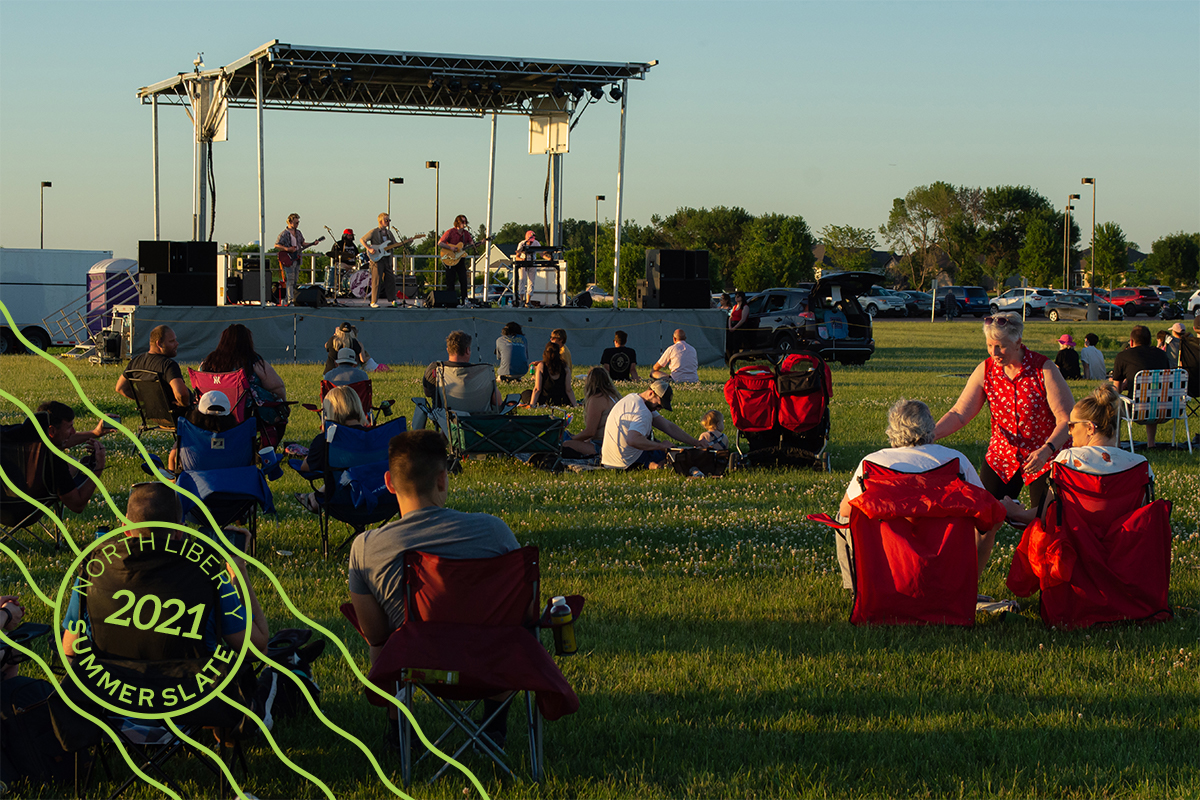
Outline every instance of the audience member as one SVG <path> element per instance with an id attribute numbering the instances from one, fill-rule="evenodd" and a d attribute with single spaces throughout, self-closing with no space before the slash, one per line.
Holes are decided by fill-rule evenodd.
<path id="1" fill-rule="evenodd" d="M 984 318 L 983 332 L 989 357 L 974 370 L 956 404 L 937 422 L 935 439 L 942 439 L 962 429 L 977 415 L 986 401 L 991 413 L 991 434 L 980 476 L 984 486 L 998 500 L 1005 496 L 1018 496 L 1023 483 L 1029 487 L 1031 504 L 1038 505 L 1046 488 L 1051 460 L 1067 437 L 1066 426 L 1073 400 L 1070 390 L 1058 369 L 1045 356 L 1027 349 L 1022 341 L 1024 322 L 1019 314 L 1003 312 Z"/>
<path id="2" fill-rule="evenodd" d="M 965 482 L 982 488 L 986 488 L 968 458 L 958 451 L 935 443 L 935 424 L 928 406 L 923 402 L 901 398 L 889 408 L 886 435 L 890 446 L 868 455 L 862 459 L 850 481 L 839 507 L 839 515 L 842 522 L 848 521 L 851 509 L 850 501 L 862 493 L 863 464 L 867 462 L 902 473 L 917 473 L 929 471 L 957 459 L 960 476 Z M 988 532 L 976 534 L 977 562 L 978 573 L 982 574 L 994 545 L 996 533 L 1002 522 Z M 851 588 L 850 559 L 852 552 L 849 540 L 839 535 L 837 546 L 844 588 Z"/>
<path id="3" fill-rule="evenodd" d="M 1097 347 L 1099 340 L 1097 335 L 1093 333 L 1087 333 L 1084 338 L 1085 346 L 1081 352 L 1082 371 L 1084 379 L 1092 381 L 1102 381 L 1108 378 L 1104 355 Z"/>
<path id="4" fill-rule="evenodd" d="M 528 342 L 519 323 L 510 320 L 503 328 L 501 336 L 495 342 L 495 353 L 498 363 L 497 375 L 501 382 L 512 382 L 521 381 L 529 367 L 528 358 Z"/>
<path id="5" fill-rule="evenodd" d="M 1160 330 L 1155 333 L 1156 339 L 1156 347 L 1161 350 L 1166 350 L 1166 343 L 1168 335 L 1168 331 L 1164 330 Z"/>
<path id="6" fill-rule="evenodd" d="M 654 469 L 662 467 L 671 445 L 650 439 L 654 427 L 675 440 L 694 447 L 700 447 L 704 445 L 658 413 L 659 408 L 671 410 L 672 388 L 668 380 L 658 379 L 651 382 L 650 387 L 640 394 L 634 393 L 627 395 L 615 404 L 609 413 L 605 427 L 601 453 L 603 466 L 618 469 L 632 469 L 644 467 Z"/>
<path id="7" fill-rule="evenodd" d="M 636 351 L 626 346 L 628 337 L 625 331 L 617 330 L 614 335 L 614 346 L 603 350 L 600 362 L 601 366 L 606 371 L 613 381 L 639 380 L 636 363 Z"/>
<path id="8" fill-rule="evenodd" d="M 339 386 L 330 390 L 322 401 L 324 422 L 327 430 L 331 424 L 361 429 L 367 427 L 367 417 L 357 393 L 350 386 Z M 303 475 L 323 472 L 325 467 L 327 448 L 326 430 L 323 430 L 314 437 L 298 471 Z M 319 513 L 319 504 L 315 492 L 295 493 L 295 498 L 305 509 L 314 513 Z"/>
<path id="9" fill-rule="evenodd" d="M 535 367 L 535 384 L 530 394 L 527 405 L 534 407 L 542 405 L 551 406 L 565 406 L 572 407 L 576 405 L 569 368 L 562 356 L 558 345 L 552 340 L 546 346 L 542 358 Z"/>
<path id="10" fill-rule="evenodd" d="M 1164 350 L 1167 355 L 1169 366 L 1176 369 L 1180 364 L 1180 354 L 1183 342 L 1186 337 L 1186 332 L 1184 326 L 1181 322 L 1176 322 L 1171 326 Z"/>
<path id="11" fill-rule="evenodd" d="M 37 407 L 37 418 L 51 443 L 60 450 L 65 452 L 78 445 L 86 443 L 91 451 L 77 460 L 89 468 L 98 478 L 106 467 L 106 451 L 99 437 L 105 433 L 102 422 L 92 431 L 78 432 L 74 427 L 75 411 L 68 406 L 58 401 L 46 401 Z M 66 508 L 75 513 L 82 513 L 96 488 L 95 483 L 76 468 L 47 450 L 30 456 L 35 462 L 41 464 L 40 477 L 42 485 L 48 492 L 57 496 Z M 32 446 L 39 450 L 45 447 L 40 441 Z"/>
<path id="12" fill-rule="evenodd" d="M 1132 398 L 1133 380 L 1137 372 L 1145 370 L 1161 370 L 1170 368 L 1167 355 L 1164 351 L 1152 346 L 1150 331 L 1146 326 L 1136 325 L 1131 330 L 1128 349 L 1122 351 L 1115 356 L 1111 380 L 1117 391 Z M 1152 449 L 1156 447 L 1155 441 L 1158 422 L 1145 423 L 1147 438 L 1147 448 Z"/>
<path id="13" fill-rule="evenodd" d="M 352 350 L 355 358 L 355 365 L 360 365 L 365 372 L 384 371 L 390 371 L 386 365 L 378 364 L 371 357 L 364 346 L 358 338 L 356 326 L 348 322 L 343 322 L 335 330 L 334 335 L 325 343 L 326 359 L 324 372 L 328 372 L 336 368 L 338 358 L 341 350 L 348 348 Z"/>
<path id="14" fill-rule="evenodd" d="M 440 405 L 437 401 L 438 392 L 437 388 L 438 372 L 440 368 L 447 383 L 456 382 L 481 365 L 471 363 L 471 351 L 472 337 L 463 331 L 453 331 L 447 336 L 446 343 L 448 360 L 444 362 L 432 362 L 427 367 L 422 380 L 423 393 L 430 399 L 436 408 Z M 496 409 L 501 405 L 501 396 L 489 372 L 487 388 L 480 385 L 480 389 L 484 390 L 490 387 L 490 398 L 481 397 L 470 403 L 473 407 L 459 410 L 476 411 L 486 406 Z M 418 404 L 414 412 L 413 430 L 424 429 L 427 422 L 426 411 Z"/>
<path id="15" fill-rule="evenodd" d="M 131 383 L 130 375 L 139 380 L 149 373 L 153 373 L 161 384 L 165 395 L 178 415 L 191 404 L 191 393 L 175 360 L 179 345 L 175 332 L 168 325 L 159 325 L 150 331 L 148 352 L 134 357 L 118 379 L 115 388 L 116 393 L 129 399 L 136 400 Z M 137 375 L 135 371 L 141 372 L 142 376 Z"/>
<path id="16" fill-rule="evenodd" d="M 200 367 L 201 372 L 222 373 L 241 371 L 245 373 L 256 401 L 260 404 L 287 400 L 285 384 L 270 364 L 255 351 L 253 333 L 245 326 L 234 322 L 223 331 L 217 347 L 205 357 Z"/>
<path id="17" fill-rule="evenodd" d="M 385 481 L 388 491 L 396 495 L 401 517 L 355 538 L 350 548 L 348 578 L 350 594 L 361 631 L 369 644 L 372 664 L 377 659 L 389 636 L 405 621 L 404 552 L 413 550 L 453 559 L 475 559 L 496 557 L 520 548 L 512 530 L 500 519 L 489 514 L 460 512 L 447 507 L 449 486 L 445 440 L 434 431 L 411 431 L 392 438 L 389 449 L 389 466 Z M 499 715 L 485 731 L 502 747 L 507 728 L 507 713 Z M 499 695 L 485 702 L 484 715 L 489 717 L 506 695 Z M 390 733 L 397 728 L 394 722 L 388 725 L 390 745 L 399 746 Z M 397 720 L 396 707 L 389 706 L 389 719 Z"/>
<path id="18" fill-rule="evenodd" d="M 755 334 L 748 332 L 753 330 L 753 325 L 749 324 L 750 316 L 745 292 L 739 291 L 734 294 L 733 303 L 727 322 L 726 345 L 726 361 L 737 353 L 751 348 Z"/>
<path id="19" fill-rule="evenodd" d="M 602 367 L 594 367 L 588 374 L 585 384 L 584 399 L 585 412 L 583 430 L 565 441 L 563 447 L 564 455 L 587 458 L 600 454 L 605 426 L 610 411 L 621 398 L 608 373 Z"/>
<path id="20" fill-rule="evenodd" d="M 231 414 L 231 402 L 223 392 L 213 390 L 203 394 L 198 404 L 187 411 L 183 416 L 191 424 L 204 431 L 215 433 L 222 433 L 238 425 L 235 416 Z M 180 471 L 179 457 L 180 441 L 178 435 L 168 458 L 168 469 L 173 472 Z"/>
<path id="21" fill-rule="evenodd" d="M 550 341 L 558 345 L 562 359 L 565 365 L 568 383 L 573 380 L 573 363 L 570 350 L 567 346 L 567 334 L 564 329 L 558 328 L 551 331 Z"/>
<path id="22" fill-rule="evenodd" d="M 703 445 L 716 450 L 729 450 L 728 438 L 724 432 L 724 418 L 721 412 L 715 409 L 706 412 L 701 421 L 705 431 L 698 439 Z"/>
<path id="23" fill-rule="evenodd" d="M 699 383 L 698 368 L 698 357 L 696 349 L 686 342 L 686 333 L 681 329 L 676 329 L 673 335 L 673 344 L 666 349 L 652 368 L 651 378 L 656 379 L 666 379 L 676 383 Z"/>
<path id="24" fill-rule="evenodd" d="M 334 368 L 325 372 L 323 380 L 336 386 L 347 386 L 351 384 L 369 381 L 370 377 L 367 372 L 357 366 L 359 362 L 355 352 L 350 348 L 344 348 L 337 353 Z"/>
<path id="25" fill-rule="evenodd" d="M 1064 334 L 1058 338 L 1059 350 L 1055 359 L 1055 364 L 1059 369 L 1064 379 L 1071 380 L 1081 379 L 1080 358 L 1075 348 L 1075 342 L 1071 334 Z"/>

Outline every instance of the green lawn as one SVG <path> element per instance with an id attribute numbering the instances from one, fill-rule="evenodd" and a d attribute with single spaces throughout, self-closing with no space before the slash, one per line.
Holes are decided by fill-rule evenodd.
<path id="1" fill-rule="evenodd" d="M 547 726 L 547 781 L 529 784 L 526 767 L 504 782 L 477 756 L 465 759 L 493 797 L 1076 796 L 1200 797 L 1196 606 L 1200 571 L 1200 454 L 1153 451 L 1158 495 L 1174 501 L 1172 596 L 1178 619 L 1168 624 L 1066 633 L 1042 628 L 1034 600 L 1022 614 L 984 620 L 975 629 L 860 629 L 847 624 L 851 596 L 842 590 L 828 530 L 805 520 L 806 513 L 833 510 L 858 459 L 883 445 L 886 408 L 900 395 L 925 400 L 938 416 L 952 404 L 983 351 L 978 323 L 876 322 L 877 354 L 865 367 L 834 366 L 832 473 L 743 471 L 718 479 L 684 480 L 672 474 L 549 473 L 506 461 L 472 462 L 451 482 L 452 507 L 497 514 L 543 555 L 543 594 L 583 593 L 589 600 L 579 631 L 580 655 L 559 661 L 583 702 L 579 713 Z M 321 559 L 316 521 L 290 498 L 308 485 L 290 472 L 273 486 L 280 515 L 260 521 L 260 557 L 303 613 L 338 634 L 365 672 L 367 651 L 337 610 L 347 596 L 345 558 Z M 337 797 L 385 797 L 391 794 L 359 751 L 311 717 L 277 726 L 279 747 L 322 779 Z M 381 754 L 381 713 L 368 705 L 348 666 L 332 651 L 315 667 L 327 717 L 373 749 L 396 782 L 398 762 Z M 83 408 L 63 374 L 35 356 L 8 356 L 0 360 L 0 387 L 31 405 L 53 397 Z M 321 791 L 286 768 L 260 739 L 248 750 L 253 773 L 243 787 L 259 797 L 321 797 Z M 695 436 L 704 410 L 723 407 L 724 370 L 707 367 L 700 387 L 679 389 L 671 417 Z M 1050 356 L 1060 333 L 1100 332 L 1109 364 L 1131 323 L 1031 323 L 1025 341 Z M 111 393 L 120 367 L 65 362 L 100 408 L 135 419 L 133 404 Z M 143 479 L 130 444 L 110 436 L 106 483 L 122 508 L 130 484 Z M 409 412 L 421 370 L 406 366 L 375 378 L 375 395 Z M 42 547 L 21 556 L 43 591 L 56 592 L 70 558 Z M 1018 535 L 1005 527 L 979 590 L 1007 598 L 1004 580 Z M 10 559 L 0 559 L 0 593 L 20 591 L 33 619 L 51 619 Z M 276 365 L 294 399 L 315 399 L 319 365 Z M 981 461 L 988 428 L 986 413 L 946 443 Z M 66 520 L 77 542 L 113 518 L 97 495 L 86 513 Z M 273 629 L 298 625 L 264 578 L 256 580 Z M 457 773 L 437 785 L 415 784 L 415 797 L 462 797 L 472 786 Z M 307 443 L 316 432 L 316 415 L 297 409 L 287 439 Z M 182 764 L 197 797 L 213 791 L 196 764 Z M 22 796 L 54 796 L 62 790 L 25 787 Z M 0 402 L 4 423 L 19 421 L 11 403 Z M 513 724 L 509 736 L 519 757 L 525 750 Z M 164 453 L 169 440 L 159 436 L 152 448 Z M 1071 383 L 1077 397 L 1089 390 L 1084 382 Z M 106 796 L 112 788 L 101 784 L 89 795 Z"/>

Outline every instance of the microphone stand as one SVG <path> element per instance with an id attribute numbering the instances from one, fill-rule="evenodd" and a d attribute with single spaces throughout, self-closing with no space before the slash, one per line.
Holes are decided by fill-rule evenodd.
<path id="1" fill-rule="evenodd" d="M 333 274 L 333 282 L 332 289 L 328 290 L 332 296 L 331 306 L 339 306 L 337 299 L 341 283 L 341 265 L 340 258 L 332 255 L 333 249 L 331 246 L 330 265 L 330 270 Z M 340 238 L 335 236 L 332 230 L 326 225 L 324 227 L 335 246 L 340 242 Z M 329 281 L 327 276 L 326 282 L 328 287 Z"/>

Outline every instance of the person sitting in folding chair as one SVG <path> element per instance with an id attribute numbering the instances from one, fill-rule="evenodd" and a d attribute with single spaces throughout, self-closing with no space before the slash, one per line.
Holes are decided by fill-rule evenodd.
<path id="1" fill-rule="evenodd" d="M 488 413 L 495 413 L 501 406 L 501 397 L 496 385 L 494 368 L 488 363 L 470 363 L 472 337 L 463 331 L 452 331 L 446 338 L 447 361 L 430 363 L 427 368 L 422 383 L 427 402 L 421 398 L 414 398 L 413 430 L 424 429 L 431 411 L 443 412 L 447 410 Z M 444 420 L 438 419 L 439 425 L 444 426 Z"/>
<path id="2" fill-rule="evenodd" d="M 46 490 L 48 496 L 56 496 L 66 508 L 78 514 L 83 512 L 96 488 L 96 484 L 77 469 L 48 450 L 32 428 L 27 428 L 30 447 L 26 452 L 26 476 L 34 479 L 36 485 Z M 80 444 L 87 443 L 91 452 L 76 458 L 99 477 L 106 467 L 106 450 L 99 438 L 107 432 L 100 422 L 93 431 L 77 431 L 74 426 L 75 412 L 68 406 L 58 401 L 47 401 L 38 406 L 36 414 L 39 423 L 53 445 L 64 452 Z M 23 481 L 13 480 L 19 487 Z"/>
<path id="3" fill-rule="evenodd" d="M 339 386 L 330 390 L 322 401 L 323 415 L 326 424 L 333 424 L 360 429 L 367 428 L 367 419 L 359 397 L 350 386 Z M 323 473 L 326 463 L 327 438 L 324 429 L 313 438 L 306 455 L 300 464 L 298 471 L 305 477 Z M 295 493 L 295 498 L 305 509 L 314 513 L 319 513 L 319 503 L 315 492 Z"/>
<path id="4" fill-rule="evenodd" d="M 355 383 L 369 381 L 370 377 L 366 371 L 358 367 L 358 359 L 354 351 L 349 348 L 342 348 L 337 354 L 334 367 L 324 373 L 323 380 L 337 386 L 345 386 Z"/>
<path id="5" fill-rule="evenodd" d="M 1171 369 L 1166 353 L 1151 344 L 1151 335 L 1147 326 L 1137 325 L 1131 329 L 1128 349 L 1118 353 L 1115 359 L 1111 378 L 1113 386 L 1128 397 L 1133 397 L 1134 377 L 1139 371 Z M 1146 449 L 1153 449 L 1157 447 L 1155 440 L 1159 422 L 1145 422 L 1146 432 Z"/>
<path id="6" fill-rule="evenodd" d="M 201 396 L 198 405 L 189 409 L 183 416 L 189 423 L 200 430 L 212 433 L 223 433 L 237 426 L 238 422 L 231 413 L 232 407 L 228 396 L 219 391 L 208 391 Z M 168 456 L 168 469 L 173 472 L 179 471 L 179 457 L 180 439 L 177 435 L 175 443 Z"/>
<path id="7" fill-rule="evenodd" d="M 369 643 L 373 664 L 391 633 L 405 622 L 403 582 L 404 552 L 413 550 L 454 559 L 491 558 L 520 548 L 511 528 L 498 517 L 481 513 L 464 513 L 447 508 L 449 483 L 446 445 L 441 436 L 433 431 L 414 431 L 400 434 L 391 440 L 385 481 L 388 491 L 396 496 L 402 518 L 355 538 L 349 556 L 349 590 L 361 631 Z M 507 707 L 485 731 L 497 742 L 503 742 L 507 728 Z M 398 748 L 395 706 L 389 706 L 388 741 Z M 507 695 L 485 700 L 484 719 L 489 718 Z"/>
<path id="8" fill-rule="evenodd" d="M 159 325 L 150 331 L 148 352 L 133 357 L 115 385 L 115 393 L 137 402 L 133 382 L 144 380 L 157 380 L 161 385 L 175 416 L 182 414 L 192 403 L 192 396 L 175 359 L 180 344 L 175 333 L 168 325 Z"/>
<path id="9" fill-rule="evenodd" d="M 888 411 L 886 435 L 890 446 L 865 456 L 859 463 L 839 506 L 840 522 L 848 522 L 851 511 L 851 501 L 863 493 L 862 481 L 864 466 L 868 462 L 897 472 L 908 473 L 926 472 L 956 460 L 959 474 L 964 482 L 983 488 L 982 482 L 969 459 L 959 451 L 934 443 L 935 422 L 927 405 L 920 401 L 899 398 Z M 853 589 L 852 572 L 853 555 L 850 539 L 841 531 L 837 531 L 835 542 L 844 589 Z M 982 574 L 992 551 L 1001 521 L 988 531 L 976 533 L 976 544 L 978 573 Z"/>

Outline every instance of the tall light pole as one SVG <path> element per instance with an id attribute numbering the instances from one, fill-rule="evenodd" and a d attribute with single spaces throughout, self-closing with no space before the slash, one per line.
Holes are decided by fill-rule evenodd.
<path id="1" fill-rule="evenodd" d="M 387 189 L 388 192 L 387 197 L 387 213 L 390 218 L 391 214 L 390 201 L 391 191 L 391 186 L 394 184 L 404 184 L 404 179 L 400 177 L 389 178 Z"/>
<path id="2" fill-rule="evenodd" d="M 1098 321 L 1099 308 L 1096 302 L 1095 283 L 1096 237 L 1096 225 L 1095 221 L 1096 205 L 1096 182 L 1094 178 L 1081 178 L 1081 185 L 1091 185 L 1093 189 L 1093 204 L 1091 250 L 1091 273 L 1089 281 L 1089 286 L 1091 294 L 1088 310 L 1088 321 Z"/>
<path id="3" fill-rule="evenodd" d="M 1070 268 L 1069 264 L 1070 246 L 1070 212 L 1074 209 L 1070 201 L 1081 198 L 1079 194 L 1069 194 L 1067 203 L 1065 207 L 1064 248 L 1064 291 L 1070 291 Z"/>
<path id="4" fill-rule="evenodd" d="M 438 236 L 440 232 L 440 167 L 438 161 L 426 161 L 425 165 L 427 169 L 435 169 L 435 222 L 434 235 Z"/>
<path id="5" fill-rule="evenodd" d="M 42 181 L 40 185 L 40 222 L 39 249 L 44 248 L 44 189 L 53 187 L 51 181 Z"/>
<path id="6" fill-rule="evenodd" d="M 606 199 L 602 194 L 595 197 L 595 219 L 593 243 L 594 254 L 593 279 L 593 283 L 596 282 L 596 274 L 598 266 L 598 203 Z"/>

